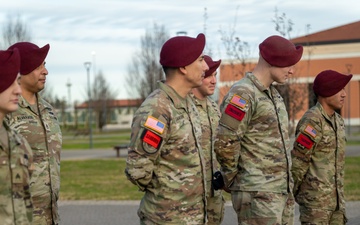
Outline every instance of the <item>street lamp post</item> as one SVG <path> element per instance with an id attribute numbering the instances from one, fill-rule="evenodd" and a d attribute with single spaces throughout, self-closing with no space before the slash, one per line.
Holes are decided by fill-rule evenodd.
<path id="1" fill-rule="evenodd" d="M 91 106 L 91 99 L 90 82 L 90 74 L 91 62 L 85 62 L 84 65 L 86 69 L 87 73 L 88 92 L 88 117 L 89 135 L 89 148 L 91 149 L 93 148 L 92 137 L 92 125 Z"/>

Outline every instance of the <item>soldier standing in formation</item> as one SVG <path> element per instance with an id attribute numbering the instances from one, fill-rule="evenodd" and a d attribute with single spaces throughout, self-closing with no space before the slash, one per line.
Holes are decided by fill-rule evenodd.
<path id="1" fill-rule="evenodd" d="M 165 82 L 159 82 L 159 88 L 150 94 L 135 113 L 132 124 L 132 131 L 125 172 L 129 180 L 145 192 L 140 204 L 138 212 L 141 224 L 205 224 L 207 219 L 206 214 L 206 181 L 205 160 L 201 148 L 201 125 L 199 119 L 199 114 L 189 95 L 192 88 L 199 87 L 202 83 L 208 66 L 204 60 L 203 50 L 205 46 L 205 34 L 200 34 L 195 38 L 184 36 L 176 36 L 166 41 L 162 47 L 160 54 L 160 61 L 166 76 Z"/>
<path id="2" fill-rule="evenodd" d="M 213 174 L 219 169 L 219 165 L 216 159 L 214 148 L 214 143 L 216 136 L 216 131 L 220 117 L 220 112 L 218 108 L 218 104 L 209 97 L 214 94 L 215 88 L 217 81 L 216 74 L 217 76 L 217 70 L 222 60 L 213 61 L 211 57 L 205 55 L 204 58 L 209 68 L 209 70 L 205 72 L 205 76 L 201 86 L 193 89 L 190 95 L 199 112 L 202 131 L 201 147 L 204 154 L 206 169 L 206 184 L 207 188 L 206 192 L 208 225 L 218 225 L 222 222 L 224 214 L 224 200 L 221 190 L 216 190 L 213 184 Z"/>
<path id="3" fill-rule="evenodd" d="M 341 225 L 346 223 L 344 191 L 344 174 L 345 152 L 346 141 L 344 120 L 337 111 L 340 111 L 344 104 L 346 93 L 344 88 L 353 76 L 351 75 L 345 75 L 332 70 L 325 70 L 318 74 L 314 81 L 313 90 L 317 98 L 317 103 L 303 115 L 296 128 L 296 137 L 292 154 L 293 165 L 292 166 L 292 173 L 294 180 L 294 194 L 296 202 L 299 204 L 300 214 L 300 220 L 302 224 L 332 224 Z"/>
<path id="4" fill-rule="evenodd" d="M 20 82 L 21 77 L 19 73 L 20 67 L 20 56 L 18 50 L 14 49 L 15 50 L 0 51 L 0 139 L 0 220 L 2 225 L 13 225 L 15 224 L 28 225 L 32 224 L 33 210 L 30 189 L 30 177 L 32 172 L 31 168 L 32 160 L 32 151 L 26 140 L 11 129 L 4 121 L 5 115 L 18 109 L 18 99 L 21 93 Z"/>
<path id="5" fill-rule="evenodd" d="M 42 98 L 39 92 L 44 89 L 46 78 L 48 72 L 45 66 L 45 59 L 49 50 L 48 44 L 41 48 L 34 44 L 29 42 L 19 42 L 9 47 L 9 49 L 18 49 L 20 54 L 21 61 L 20 65 L 21 83 L 22 94 L 19 100 L 19 109 L 15 112 L 8 114 L 7 118 L 10 126 L 24 136 L 30 145 L 34 155 L 34 171 L 31 178 L 31 184 L 30 189 L 34 207 L 34 213 L 33 224 L 50 225 L 59 223 L 58 207 L 57 202 L 59 196 L 60 180 L 60 154 L 62 142 L 62 136 L 58 119 L 52 106 Z"/>
<path id="6" fill-rule="evenodd" d="M 238 216 L 238 224 L 294 224 L 294 200 L 292 192 L 293 184 L 291 176 L 291 170 L 290 142 L 288 130 L 288 116 L 283 99 L 273 85 L 273 81 L 281 84 L 285 83 L 288 77 L 293 74 L 294 66 L 301 58 L 303 50 L 302 46 L 296 46 L 286 39 L 279 36 L 269 36 L 259 46 L 260 53 L 258 63 L 252 72 L 248 72 L 245 77 L 233 85 L 220 106 L 222 115 L 219 124 L 215 149 L 220 164 L 225 185 L 231 192 L 233 206 Z"/>

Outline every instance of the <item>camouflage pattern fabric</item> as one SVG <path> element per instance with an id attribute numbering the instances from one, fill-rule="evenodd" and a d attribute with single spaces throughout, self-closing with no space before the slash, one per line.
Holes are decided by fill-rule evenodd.
<path id="1" fill-rule="evenodd" d="M 271 85 L 267 90 L 252 73 L 247 73 L 245 77 L 233 85 L 224 99 L 220 107 L 222 115 L 219 124 L 215 146 L 215 150 L 224 178 L 225 185 L 232 191 L 265 192 L 279 193 L 288 196 L 292 191 L 293 183 L 290 170 L 291 166 L 290 150 L 290 141 L 288 131 L 288 116 L 283 99 L 276 89 Z M 289 212 L 289 210 L 281 209 L 285 212 Z M 280 207 L 286 205 L 284 204 L 277 206 Z"/>
<path id="2" fill-rule="evenodd" d="M 328 225 L 342 225 L 346 224 L 348 220 L 345 216 L 344 212 L 339 210 L 335 211 L 332 211 L 324 209 L 307 208 L 303 206 L 299 206 L 300 216 L 300 220 L 302 225 L 317 225 L 321 224 Z"/>
<path id="3" fill-rule="evenodd" d="M 238 217 L 238 225 L 252 225 L 256 224 L 263 225 L 294 225 L 294 201 L 292 193 L 286 194 L 267 192 L 254 192 L 232 191 L 232 197 L 233 207 Z"/>
<path id="4" fill-rule="evenodd" d="M 129 148 L 125 172 L 129 180 L 138 186 L 140 190 L 145 192 L 139 207 L 138 214 L 142 224 L 206 224 L 206 200 L 205 196 L 206 182 L 205 163 L 200 144 L 201 136 L 201 129 L 198 112 L 190 97 L 182 98 L 169 86 L 163 83 L 159 83 L 159 88 L 149 95 L 136 112 L 133 118 L 131 140 Z"/>
<path id="5" fill-rule="evenodd" d="M 323 210 L 322 214 L 329 214 L 328 211 L 333 212 L 339 211 L 345 216 L 344 179 L 345 148 L 346 144 L 345 129 L 344 121 L 339 114 L 335 113 L 331 119 L 325 112 L 320 103 L 318 103 L 306 112 L 298 123 L 296 130 L 296 136 L 292 153 L 292 157 L 293 163 L 292 168 L 292 172 L 294 180 L 294 193 L 296 201 L 303 209 L 301 217 L 303 222 L 310 222 L 316 218 L 326 218 L 330 220 L 322 221 L 327 224 L 331 224 L 331 217 L 323 216 L 319 217 L 318 213 L 313 214 L 314 210 Z M 306 215 L 308 211 L 310 214 Z"/>
<path id="6" fill-rule="evenodd" d="M 28 225 L 32 224 L 33 208 L 30 191 L 30 178 L 32 171 L 31 167 L 33 158 L 31 149 L 26 140 L 20 135 L 16 133 L 3 123 L 2 127 L 0 127 L 0 220 L 2 225 L 16 225 L 14 224 Z"/>
<path id="7" fill-rule="evenodd" d="M 207 187 L 206 193 L 207 203 L 207 210 L 208 224 L 216 225 L 221 224 L 224 214 L 224 203 L 225 201 L 222 195 L 222 190 L 215 190 L 212 186 L 212 176 L 214 172 L 219 170 L 219 165 L 216 159 L 214 149 L 214 143 L 216 136 L 216 130 L 219 122 L 220 116 L 220 112 L 217 105 L 211 98 L 207 97 L 206 99 L 202 100 L 197 99 L 193 94 L 190 94 L 191 97 L 198 110 L 200 117 L 202 132 L 201 146 L 203 151 L 205 162 L 206 167 Z"/>
<path id="8" fill-rule="evenodd" d="M 51 105 L 44 100 L 40 95 L 37 95 L 38 103 L 38 107 L 30 105 L 22 96 L 19 100 L 19 109 L 15 112 L 8 114 L 8 119 L 10 126 L 16 130 L 25 137 L 30 145 L 33 152 L 35 169 L 31 178 L 31 184 L 30 189 L 32 196 L 34 208 L 33 224 L 58 224 L 60 219 L 58 213 L 57 201 L 59 196 L 60 182 L 60 154 L 62 142 L 62 135 L 57 117 L 54 110 Z"/>

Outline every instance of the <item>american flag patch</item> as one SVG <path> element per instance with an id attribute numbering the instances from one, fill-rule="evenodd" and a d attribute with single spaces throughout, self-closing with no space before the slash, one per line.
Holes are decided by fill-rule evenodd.
<path id="1" fill-rule="evenodd" d="M 317 132 L 312 126 L 308 125 L 307 125 L 304 131 L 308 134 L 314 138 L 317 136 Z"/>
<path id="2" fill-rule="evenodd" d="M 165 124 L 157 119 L 151 116 L 148 116 L 148 117 L 144 125 L 146 127 L 153 130 L 154 131 L 159 132 L 157 133 L 162 134 L 164 130 L 165 126 Z"/>
<path id="3" fill-rule="evenodd" d="M 236 95 L 234 95 L 230 101 L 231 104 L 232 102 L 232 104 L 237 106 L 243 109 L 243 107 L 244 109 L 247 103 L 247 100 L 246 100 L 240 96 Z"/>

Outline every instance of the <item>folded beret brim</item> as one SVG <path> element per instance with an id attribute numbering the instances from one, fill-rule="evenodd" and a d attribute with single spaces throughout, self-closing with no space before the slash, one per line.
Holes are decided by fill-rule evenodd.
<path id="1" fill-rule="evenodd" d="M 0 69 L 1 67 L 0 74 L 0 81 L 1 79 L 0 86 L 0 93 L 1 93 L 11 86 L 12 84 L 15 80 L 19 72 L 20 68 L 20 56 L 17 48 L 16 48 L 12 50 L 0 51 Z"/>
<path id="2" fill-rule="evenodd" d="M 331 70 L 327 70 L 320 72 L 316 77 L 313 84 L 313 90 L 316 95 L 324 97 L 328 97 L 332 96 L 336 94 L 346 86 L 352 77 L 353 76 L 352 74 L 348 75 L 342 74 L 338 72 Z"/>

